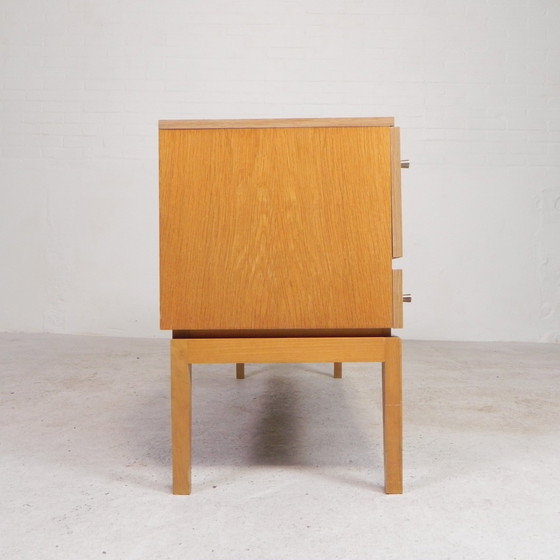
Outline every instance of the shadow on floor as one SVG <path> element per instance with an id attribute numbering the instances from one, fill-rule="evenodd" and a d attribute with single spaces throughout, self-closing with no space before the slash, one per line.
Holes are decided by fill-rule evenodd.
<path id="1" fill-rule="evenodd" d="M 254 367 L 243 381 L 225 377 L 223 372 L 205 378 L 205 374 L 194 375 L 193 461 L 199 464 L 216 466 L 227 464 L 245 465 L 316 466 L 364 465 L 381 464 L 381 410 L 376 400 L 375 386 L 380 384 L 380 378 L 374 374 L 368 378 L 368 388 L 362 388 L 372 399 L 365 413 L 363 406 L 356 408 L 354 397 L 364 397 L 364 392 L 357 391 L 356 384 L 349 379 L 332 379 L 332 365 L 321 366 L 302 364 L 273 364 Z"/>

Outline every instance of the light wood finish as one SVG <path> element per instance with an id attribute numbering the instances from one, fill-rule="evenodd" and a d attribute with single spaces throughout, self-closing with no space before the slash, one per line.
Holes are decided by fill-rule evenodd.
<path id="1" fill-rule="evenodd" d="M 396 337 L 387 339 L 385 360 L 382 366 L 383 421 L 385 481 L 385 493 L 390 494 L 399 494 L 403 492 L 402 456 L 402 376 L 401 371 L 402 365 L 401 340 Z"/>
<path id="2" fill-rule="evenodd" d="M 402 276 L 402 270 L 393 270 L 393 319 L 392 328 L 403 328 L 403 299 Z"/>
<path id="3" fill-rule="evenodd" d="M 374 361 L 382 363 L 383 429 L 385 475 L 385 492 L 389 494 L 402 493 L 402 421 L 401 340 L 396 337 L 362 339 L 362 343 L 344 338 L 328 340 L 327 359 L 323 352 L 326 346 L 317 339 L 251 339 L 249 344 L 243 344 L 247 339 L 221 341 L 217 339 L 172 339 L 171 344 L 173 476 L 173 493 L 178 494 L 189 494 L 191 490 L 191 363 L 224 363 L 235 362 L 239 365 L 252 362 L 267 363 L 286 362 L 316 362 L 318 357 L 339 364 L 343 361 L 352 362 Z M 336 353 L 338 360 L 330 359 Z M 236 349 L 235 342 L 241 343 Z"/>
<path id="4" fill-rule="evenodd" d="M 386 328 L 392 324 L 391 246 L 391 127 L 367 127 L 343 128 L 291 128 L 228 130 L 160 130 L 160 183 L 161 329 L 307 329 Z"/>
<path id="5" fill-rule="evenodd" d="M 335 379 L 339 379 L 342 378 L 342 363 L 340 362 L 335 362 L 334 365 L 334 377 Z"/>
<path id="6" fill-rule="evenodd" d="M 402 257 L 403 253 L 402 242 L 402 219 L 401 186 L 401 165 L 400 142 L 400 128 L 390 128 L 391 142 L 391 173 L 392 187 L 391 191 L 392 203 L 392 246 L 393 250 L 392 254 L 393 258 L 397 258 Z"/>
<path id="7" fill-rule="evenodd" d="M 172 339 L 172 344 L 179 348 L 185 359 L 190 363 L 208 364 L 223 363 L 279 363 L 356 362 L 376 362 L 383 361 L 385 353 L 385 339 L 372 337 L 310 338 L 277 338 L 249 339 L 245 338 L 219 339 Z"/>
<path id="8" fill-rule="evenodd" d="M 375 118 L 327 118 L 295 119 L 248 119 L 244 120 L 240 119 L 230 120 L 163 120 L 159 122 L 159 130 L 196 129 L 230 129 L 253 128 L 280 128 L 309 127 L 313 128 L 328 127 L 390 127 L 394 126 L 394 118 L 390 117 L 379 117 Z"/>
<path id="9" fill-rule="evenodd" d="M 174 331 L 171 346 L 171 400 L 174 494 L 188 494 L 191 490 L 191 392 L 193 363 L 236 363 L 236 378 L 245 378 L 245 363 L 333 362 L 335 379 L 342 378 L 342 362 L 382 362 L 385 492 L 402 493 L 402 430 L 401 343 L 389 330 L 402 326 L 402 272 L 392 270 L 392 259 L 402 255 L 400 163 L 400 136 L 392 118 L 374 119 L 303 119 L 160 121 L 160 250 L 161 328 Z"/>
<path id="10" fill-rule="evenodd" d="M 172 443 L 173 494 L 191 494 L 191 451 L 192 399 L 192 369 L 190 363 L 184 360 L 180 349 L 172 340 L 171 349 L 171 409 Z"/>

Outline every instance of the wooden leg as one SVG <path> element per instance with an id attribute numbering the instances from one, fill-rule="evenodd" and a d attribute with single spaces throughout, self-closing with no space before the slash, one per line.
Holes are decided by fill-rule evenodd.
<path id="1" fill-rule="evenodd" d="M 397 337 L 386 338 L 386 356 L 382 366 L 383 402 L 384 463 L 385 473 L 385 493 L 390 494 L 401 494 L 403 490 L 402 457 L 402 376 L 401 372 L 402 366 L 401 339 Z"/>
<path id="2" fill-rule="evenodd" d="M 334 378 L 338 379 L 342 378 L 342 363 L 340 362 L 334 362 Z"/>
<path id="3" fill-rule="evenodd" d="M 236 378 L 239 379 L 244 379 L 245 377 L 245 364 L 243 363 L 236 363 Z"/>
<path id="4" fill-rule="evenodd" d="M 173 484 L 173 493 L 181 495 L 191 494 L 191 434 L 192 412 L 191 404 L 192 400 L 192 364 L 186 363 L 173 340 L 171 346 L 171 408 L 172 442 Z"/>

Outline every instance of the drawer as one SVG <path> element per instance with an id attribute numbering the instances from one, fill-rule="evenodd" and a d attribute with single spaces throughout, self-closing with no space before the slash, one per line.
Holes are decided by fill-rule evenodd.
<path id="1" fill-rule="evenodd" d="M 393 258 L 397 258 L 402 257 L 403 252 L 402 245 L 402 220 L 401 197 L 401 164 L 400 141 L 400 129 L 396 127 L 390 129 L 391 159 L 391 215 L 392 237 L 392 254 Z"/>
<path id="2" fill-rule="evenodd" d="M 402 270 L 393 270 L 392 283 L 393 311 L 392 328 L 403 328 L 403 299 L 402 276 Z"/>

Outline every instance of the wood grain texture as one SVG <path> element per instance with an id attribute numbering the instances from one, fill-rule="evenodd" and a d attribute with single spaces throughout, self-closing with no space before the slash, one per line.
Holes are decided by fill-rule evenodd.
<path id="1" fill-rule="evenodd" d="M 336 362 L 379 362 L 385 359 L 386 341 L 393 338 L 358 337 L 332 338 L 322 337 L 318 338 L 274 338 L 252 339 L 241 338 L 225 339 L 173 339 L 172 344 L 185 362 L 198 364 L 227 363 L 299 363 Z"/>
<path id="2" fill-rule="evenodd" d="M 392 234 L 393 258 L 398 258 L 403 256 L 402 223 L 401 178 L 401 163 L 400 140 L 400 128 L 390 128 L 391 144 L 391 170 L 392 192 Z"/>
<path id="3" fill-rule="evenodd" d="M 401 341 L 398 337 L 387 339 L 385 360 L 382 366 L 383 421 L 385 480 L 385 493 L 390 494 L 399 494 L 403 492 L 402 438 L 402 358 Z"/>
<path id="4" fill-rule="evenodd" d="M 331 118 L 291 119 L 256 119 L 214 120 L 163 120 L 159 122 L 159 130 L 182 129 L 224 129 L 247 128 L 276 128 L 309 127 L 315 128 L 322 127 L 390 127 L 394 125 L 394 118 L 390 117 L 378 117 L 374 118 Z"/>
<path id="5" fill-rule="evenodd" d="M 317 128 L 160 130 L 160 239 L 161 329 L 310 329 L 387 328 L 392 324 L 391 231 L 391 127 Z"/>
<path id="6" fill-rule="evenodd" d="M 191 451 L 192 399 L 192 374 L 191 365 L 184 361 L 181 350 L 175 341 L 171 341 L 171 411 L 172 447 L 173 493 L 183 495 L 191 493 Z"/>
<path id="7" fill-rule="evenodd" d="M 402 270 L 393 270 L 393 321 L 392 328 L 403 328 L 403 300 L 402 277 Z"/>

